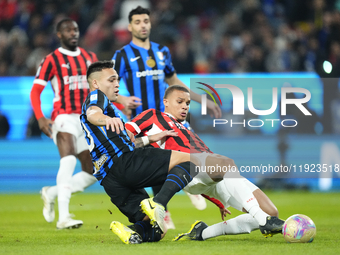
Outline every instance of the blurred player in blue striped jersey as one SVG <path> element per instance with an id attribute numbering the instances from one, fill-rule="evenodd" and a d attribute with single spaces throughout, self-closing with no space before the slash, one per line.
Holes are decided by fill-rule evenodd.
<path id="1" fill-rule="evenodd" d="M 266 237 L 281 233 L 283 221 L 278 218 L 278 210 L 269 198 L 258 187 L 242 176 L 236 171 L 237 167 L 232 159 L 213 153 L 197 135 L 183 126 L 181 122 L 186 119 L 188 113 L 190 101 L 190 94 L 188 90 L 182 86 L 175 85 L 168 88 L 165 93 L 164 100 L 165 110 L 163 113 L 153 109 L 145 111 L 126 124 L 126 128 L 135 135 L 146 137 L 162 132 L 171 130 L 177 133 L 177 136 L 167 137 L 155 143 L 150 143 L 153 147 L 190 153 L 191 159 L 201 170 L 184 189 L 192 194 L 202 194 L 217 205 L 220 209 L 221 214 L 223 221 L 226 213 L 230 213 L 226 208 L 230 206 L 238 210 L 247 213 L 209 227 L 203 221 L 198 221 L 194 223 L 188 233 L 181 234 L 174 239 L 175 241 L 192 240 L 203 240 L 225 234 L 240 234 L 249 233 L 260 228 L 262 234 Z M 218 166 L 231 166 L 236 170 L 218 172 L 220 171 L 213 167 Z M 212 197 L 222 202 L 222 207 L 218 204 L 211 200 Z M 215 169 L 209 173 L 209 166 Z"/>
<path id="2" fill-rule="evenodd" d="M 113 59 L 115 62 L 115 69 L 120 77 L 124 80 L 126 87 L 130 94 L 130 97 L 120 96 L 117 101 L 133 111 L 131 113 L 131 119 L 146 109 L 155 109 L 164 112 L 163 97 L 167 87 L 175 84 L 187 87 L 177 76 L 176 71 L 172 63 L 171 55 L 168 48 L 159 44 L 149 40 L 151 29 L 151 25 L 149 16 L 150 11 L 139 6 L 129 12 L 129 22 L 128 29 L 131 33 L 132 37 L 132 41 L 114 54 Z M 221 109 L 208 99 L 207 105 L 208 111 L 218 119 L 221 115 Z M 192 93 L 192 100 L 201 102 L 201 98 L 198 94 Z"/>

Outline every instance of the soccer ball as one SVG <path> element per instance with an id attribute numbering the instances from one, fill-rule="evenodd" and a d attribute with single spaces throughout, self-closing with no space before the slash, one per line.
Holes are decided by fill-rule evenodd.
<path id="1" fill-rule="evenodd" d="M 314 223 L 308 216 L 300 214 L 296 214 L 291 216 L 285 221 L 285 222 L 283 226 L 282 233 L 284 237 L 285 240 L 290 243 L 309 243 L 313 241 L 316 234 L 316 227 Z"/>

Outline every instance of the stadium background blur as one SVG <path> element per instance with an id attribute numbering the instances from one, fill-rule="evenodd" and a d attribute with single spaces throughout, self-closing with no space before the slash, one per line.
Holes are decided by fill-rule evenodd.
<path id="1" fill-rule="evenodd" d="M 223 148 L 227 147 L 224 154 L 234 159 L 240 165 L 258 165 L 264 162 L 276 165 L 317 163 L 340 164 L 339 136 L 340 132 L 340 106 L 339 87 L 340 67 L 340 0 L 231 0 L 227 1 L 209 0 L 190 1 L 150 0 L 105 0 L 99 1 L 81 0 L 65 1 L 2 0 L 0 4 L 0 105 L 2 135 L 0 142 L 0 193 L 27 192 L 38 192 L 42 186 L 55 183 L 55 174 L 58 168 L 58 152 L 54 144 L 40 133 L 30 107 L 29 94 L 37 67 L 45 56 L 59 46 L 54 29 L 56 23 L 65 17 L 70 17 L 78 23 L 80 30 L 80 46 L 95 52 L 100 60 L 111 59 L 115 51 L 130 41 L 130 34 L 127 30 L 129 11 L 139 5 L 150 8 L 152 25 L 151 40 L 168 46 L 172 54 L 173 63 L 180 78 L 189 86 L 191 77 L 236 77 L 242 75 L 247 78 L 259 78 L 296 77 L 311 80 L 312 98 L 319 98 L 316 104 L 309 105 L 316 118 L 311 122 L 301 121 L 300 129 L 293 129 L 288 132 L 278 129 L 273 133 L 269 133 L 264 130 L 235 129 L 228 133 L 220 131 L 227 138 L 217 141 L 198 123 L 195 128 L 195 119 L 192 119 L 194 128 L 213 151 L 218 152 Z M 310 178 L 293 178 L 278 176 L 268 182 L 258 176 L 252 180 L 265 189 L 291 189 L 321 191 L 340 190 L 339 173 L 323 176 L 318 173 Z M 44 113 L 49 116 L 52 105 L 53 94 L 49 87 L 42 94 L 42 105 Z M 102 192 L 100 185 L 94 185 L 88 192 Z M 325 61 L 331 65 L 331 70 L 325 68 Z M 6 117 L 10 128 L 6 130 Z"/>

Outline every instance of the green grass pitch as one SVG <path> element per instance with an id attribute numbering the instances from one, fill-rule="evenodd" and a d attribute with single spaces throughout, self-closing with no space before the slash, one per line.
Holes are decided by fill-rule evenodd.
<path id="1" fill-rule="evenodd" d="M 195 220 L 200 219 L 210 225 L 221 221 L 218 208 L 207 200 L 208 206 L 204 211 L 199 211 L 194 208 L 186 195 L 176 195 L 169 204 L 169 208 L 176 226 L 176 230 L 169 230 L 165 238 L 157 243 L 146 243 L 138 245 L 125 245 L 109 229 L 110 221 L 116 220 L 128 225 L 127 220 L 109 200 L 108 196 L 104 193 L 84 193 L 73 196 L 71 200 L 70 211 L 76 215 L 76 219 L 84 220 L 84 224 L 80 229 L 72 230 L 56 230 L 56 222 L 46 223 L 42 215 L 42 201 L 39 194 L 0 194 L 0 254 L 45 254 L 49 255 L 58 254 L 79 254 L 83 255 L 90 254 L 174 254 L 184 254 L 188 255 L 205 254 L 283 254 L 295 255 L 302 254 L 340 254 L 340 193 L 268 192 L 267 194 L 279 209 L 281 218 L 285 219 L 294 214 L 299 213 L 307 215 L 312 218 L 316 225 L 317 233 L 314 243 L 304 244 L 287 244 L 281 235 L 277 235 L 271 238 L 264 238 L 259 231 L 255 231 L 248 235 L 224 236 L 200 242 L 189 241 L 185 242 L 171 242 L 172 238 L 179 233 L 187 231 Z M 233 217 L 239 214 L 236 210 L 231 209 Z"/>

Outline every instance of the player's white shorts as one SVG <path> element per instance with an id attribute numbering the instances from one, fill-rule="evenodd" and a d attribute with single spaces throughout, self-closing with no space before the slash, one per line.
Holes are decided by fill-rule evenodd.
<path id="1" fill-rule="evenodd" d="M 54 143 L 57 145 L 57 139 L 56 141 L 57 133 L 60 132 L 64 132 L 69 133 L 75 136 L 76 140 L 76 153 L 78 154 L 85 150 L 86 150 L 90 149 L 86 141 L 84 133 L 81 126 L 80 119 L 80 115 L 78 114 L 62 114 L 57 116 L 52 127 L 52 135 Z"/>
<path id="2" fill-rule="evenodd" d="M 204 194 L 215 198 L 219 200 L 226 208 L 230 206 L 242 212 L 242 205 L 234 199 L 226 188 L 224 181 L 215 182 L 210 178 L 206 172 L 199 172 L 193 179 L 184 189 L 186 191 L 192 194 Z M 210 153 L 200 153 L 196 155 L 200 160 L 201 166 L 205 166 L 205 162 L 206 158 Z M 246 184 L 252 192 L 259 188 L 258 187 L 242 176 Z M 195 156 L 195 153 L 190 155 Z"/>

